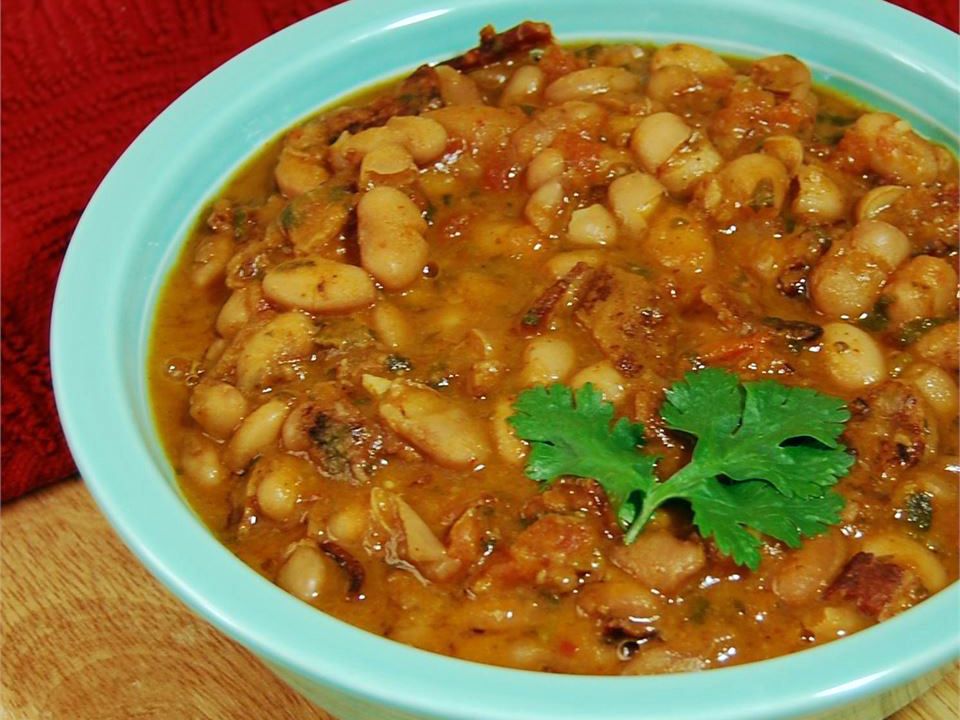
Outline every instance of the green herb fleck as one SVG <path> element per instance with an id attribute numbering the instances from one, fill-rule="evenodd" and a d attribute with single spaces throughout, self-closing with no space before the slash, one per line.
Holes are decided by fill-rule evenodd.
<path id="1" fill-rule="evenodd" d="M 643 443 L 643 425 L 621 418 L 613 423 L 613 408 L 589 383 L 575 393 L 561 384 L 531 388 L 519 395 L 510 421 L 520 437 L 532 444 L 525 474 L 544 483 L 563 475 L 594 478 L 604 488 L 626 533 L 625 542 L 632 542 L 662 503 L 680 498 L 690 503 L 700 534 L 713 539 L 720 551 L 754 570 L 759 566 L 761 541 L 754 532 L 765 534 L 797 548 L 803 536 L 816 536 L 838 521 L 844 499 L 830 488 L 850 469 L 854 459 L 837 440 L 850 416 L 843 401 L 806 388 L 789 387 L 774 381 L 740 383 L 736 375 L 717 368 L 688 373 L 667 391 L 661 415 L 668 428 L 694 436 L 697 442 L 690 462 L 662 483 L 654 474 L 657 458 L 636 451 Z"/>
<path id="2" fill-rule="evenodd" d="M 536 111 L 536 107 L 532 105 L 526 104 L 520 104 L 518 106 L 520 110 L 524 112 L 528 117 L 533 115 Z"/>
<path id="3" fill-rule="evenodd" d="M 528 311 L 521 319 L 521 325 L 530 327 L 538 325 L 541 319 L 540 314 L 534 311 Z"/>
<path id="4" fill-rule="evenodd" d="M 951 321 L 951 318 L 941 317 L 943 318 L 924 318 L 912 320 L 905 323 L 900 330 L 899 341 L 902 346 L 910 346 L 926 333 L 932 329 Z"/>
<path id="5" fill-rule="evenodd" d="M 542 58 L 545 51 L 541 48 L 534 48 L 529 51 L 529 58 L 535 62 L 539 62 Z"/>
<path id="6" fill-rule="evenodd" d="M 295 226 L 297 219 L 295 211 L 291 203 L 284 207 L 281 213 L 279 219 L 281 226 L 285 231 L 289 231 Z"/>
<path id="7" fill-rule="evenodd" d="M 398 354 L 391 354 L 386 357 L 385 364 L 386 368 L 391 372 L 405 372 L 410 371 L 414 368 L 411 360 Z"/>
<path id="8" fill-rule="evenodd" d="M 453 200 L 453 195 L 448 193 L 442 195 L 442 201 L 444 205 L 448 207 L 452 204 Z"/>
<path id="9" fill-rule="evenodd" d="M 909 495 L 906 500 L 906 520 L 920 530 L 924 531 L 929 530 L 932 524 L 933 508 L 931 494 L 920 491 Z"/>
<path id="10" fill-rule="evenodd" d="M 862 329 L 875 332 L 880 332 L 884 330 L 889 323 L 888 309 L 891 303 L 891 299 L 886 296 L 880 296 L 876 302 L 872 311 L 866 314 L 856 322 Z"/>
<path id="11" fill-rule="evenodd" d="M 762 209 L 773 207 L 775 202 L 774 191 L 774 186 L 772 180 L 768 178 L 762 178 L 756 185 L 752 196 L 748 204 L 755 211 Z"/>

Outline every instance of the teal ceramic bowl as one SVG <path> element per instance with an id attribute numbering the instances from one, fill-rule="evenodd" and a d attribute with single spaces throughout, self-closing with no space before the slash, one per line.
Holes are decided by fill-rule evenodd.
<path id="1" fill-rule="evenodd" d="M 883 718 L 931 684 L 958 654 L 960 591 L 956 584 L 903 615 L 839 642 L 770 661 L 702 673 L 651 677 L 573 677 L 500 669 L 434 655 L 363 632 L 300 603 L 247 568 L 215 540 L 182 499 L 151 420 L 145 380 L 147 345 L 158 292 L 198 211 L 244 159 L 283 128 L 354 89 L 452 55 L 474 44 L 478 28 L 490 22 L 503 29 L 525 19 L 548 20 L 562 39 L 638 39 L 661 42 L 683 39 L 747 57 L 788 51 L 814 67 L 818 80 L 905 116 L 924 134 L 955 145 L 958 102 L 957 38 L 948 31 L 878 0 L 723 0 L 418 0 L 387 2 L 356 0 L 286 29 L 228 62 L 171 105 L 129 148 L 102 183 L 79 224 L 63 266 L 55 302 L 52 336 L 54 383 L 61 420 L 79 469 L 112 525 L 146 566 L 188 606 L 253 652 L 302 693 L 343 720 L 624 720 L 645 717 L 667 720 L 771 720 L 808 717 Z"/>

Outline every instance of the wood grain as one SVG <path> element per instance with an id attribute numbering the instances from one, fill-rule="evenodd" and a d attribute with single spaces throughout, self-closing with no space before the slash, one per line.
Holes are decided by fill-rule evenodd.
<path id="1" fill-rule="evenodd" d="M 7 720 L 246 720 L 253 718 L 289 718 L 299 720 L 333 720 L 293 692 L 246 651 L 188 611 L 140 566 L 103 520 L 83 484 L 76 479 L 33 494 L 3 508 L 1 545 L 3 651 L 0 660 L 0 715 Z M 953 672 L 916 702 L 892 716 L 892 720 L 951 720 L 958 717 L 958 674 Z"/>

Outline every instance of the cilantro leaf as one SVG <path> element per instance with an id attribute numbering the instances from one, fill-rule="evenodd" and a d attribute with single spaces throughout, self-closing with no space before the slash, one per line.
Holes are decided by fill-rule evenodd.
<path id="1" fill-rule="evenodd" d="M 843 498 L 832 490 L 817 498 L 784 497 L 770 484 L 756 480 L 730 484 L 711 479 L 706 481 L 689 497 L 694 514 L 694 521 L 703 537 L 712 537 L 720 551 L 733 558 L 736 563 L 757 569 L 760 562 L 761 540 L 746 528 L 750 528 L 782 541 L 794 548 L 800 545 L 802 536 L 815 536 L 825 531 L 828 525 L 839 522 L 839 513 L 844 503 Z"/>
<path id="2" fill-rule="evenodd" d="M 699 440 L 692 458 L 704 475 L 723 475 L 738 481 L 762 479 L 774 485 L 780 493 L 789 497 L 815 497 L 847 473 L 854 460 L 837 441 L 850 415 L 843 402 L 810 389 L 791 387 L 772 381 L 746 383 L 741 386 L 735 375 L 719 369 L 708 369 L 695 373 L 689 373 L 669 390 L 661 414 L 668 427 L 694 435 Z"/>
<path id="3" fill-rule="evenodd" d="M 614 406 L 602 400 L 602 394 L 587 383 L 575 393 L 562 384 L 535 387 L 522 393 L 514 404 L 516 412 L 509 420 L 519 437 L 532 444 L 526 467 L 528 477 L 540 481 L 550 481 L 563 475 L 593 478 L 603 486 L 621 522 L 626 525 L 633 521 L 637 509 L 630 499 L 636 491 L 647 492 L 656 480 L 653 471 L 657 458 L 635 452 L 643 442 L 643 425 L 621 418 L 613 424 Z"/>
<path id="4" fill-rule="evenodd" d="M 675 498 L 689 502 L 701 536 L 713 538 L 721 552 L 756 570 L 760 563 L 761 533 L 796 547 L 804 536 L 818 535 L 838 520 L 844 499 L 830 489 L 848 472 L 854 460 L 838 440 L 850 415 L 842 401 L 807 388 L 790 387 L 774 381 L 740 383 L 736 375 L 720 369 L 707 369 L 688 374 L 668 390 L 660 413 L 669 428 L 692 435 L 697 441 L 690 462 L 661 483 L 654 474 L 657 458 L 641 453 L 643 426 L 623 418 L 614 422 L 614 406 L 603 401 L 600 393 L 587 384 L 575 393 L 560 384 L 523 391 L 514 404 L 516 414 L 509 419 L 519 437 L 532 444 L 525 471 L 530 478 L 547 483 L 564 474 L 592 478 L 603 486 L 625 531 L 625 543 L 633 541 L 660 505 Z"/>

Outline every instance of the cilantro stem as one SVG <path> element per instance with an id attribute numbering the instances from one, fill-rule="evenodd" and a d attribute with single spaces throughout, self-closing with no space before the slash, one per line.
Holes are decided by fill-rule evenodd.
<path id="1" fill-rule="evenodd" d="M 628 529 L 625 538 L 627 544 L 632 543 L 651 518 L 655 510 L 665 502 L 671 499 L 686 497 L 702 483 L 705 477 L 709 477 L 709 470 L 700 466 L 696 460 L 692 461 L 672 475 L 668 480 L 655 484 L 649 492 L 645 494 L 640 510 Z"/>

